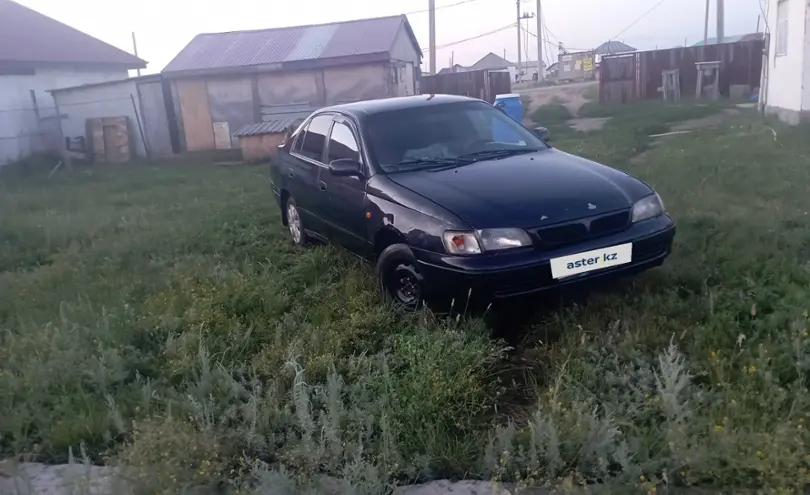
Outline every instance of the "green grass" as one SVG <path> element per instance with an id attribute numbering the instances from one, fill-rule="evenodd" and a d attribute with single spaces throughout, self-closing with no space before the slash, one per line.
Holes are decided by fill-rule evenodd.
<path id="1" fill-rule="evenodd" d="M 296 249 L 287 240 L 267 185 L 266 168 L 179 164 L 92 167 L 54 174 L 0 173 L 0 455 L 60 463 L 82 449 L 93 462 L 126 463 L 146 494 L 208 484 L 233 489 L 249 486 L 310 488 L 321 473 L 340 477 L 358 493 L 379 493 L 396 484 L 446 477 L 474 477 L 550 486 L 598 482 L 646 491 L 657 485 L 799 489 L 809 483 L 810 264 L 808 130 L 778 127 L 778 143 L 767 124 L 745 116 L 722 128 L 675 138 L 651 150 L 642 164 L 627 164 L 636 135 L 629 109 L 607 130 L 556 143 L 560 147 L 611 162 L 657 187 L 678 224 L 675 250 L 664 267 L 590 295 L 587 299 L 536 309 L 518 305 L 449 319 L 425 313 L 403 318 L 380 305 L 370 269 L 331 246 Z M 638 108 L 639 122 L 650 121 L 653 110 Z"/>

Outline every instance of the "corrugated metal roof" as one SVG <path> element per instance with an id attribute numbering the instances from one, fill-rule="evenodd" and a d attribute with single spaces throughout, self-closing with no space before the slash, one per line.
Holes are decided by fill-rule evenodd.
<path id="1" fill-rule="evenodd" d="M 150 74 L 141 76 L 131 77 L 116 80 L 91 83 L 68 87 L 46 90 L 47 92 L 57 94 L 72 91 L 105 86 L 110 86 L 120 84 L 134 83 L 139 84 L 153 82 L 160 82 L 163 77 L 159 74 Z"/>
<path id="2" fill-rule="evenodd" d="M 638 51 L 634 47 L 618 41 L 609 41 L 604 43 L 595 49 L 594 53 L 598 55 L 607 55 Z"/>
<path id="3" fill-rule="evenodd" d="M 4 62 L 35 67 L 38 64 L 49 63 L 109 65 L 133 69 L 146 67 L 146 62 L 125 51 L 103 42 L 62 23 L 10 0 L 0 0 L 0 62 Z"/>
<path id="4" fill-rule="evenodd" d="M 164 69 L 163 73 L 212 70 L 285 63 L 299 61 L 382 53 L 388 52 L 392 48 L 400 27 L 404 25 L 415 47 L 421 52 L 406 17 L 396 16 L 317 25 L 197 35 Z"/>
<path id="5" fill-rule="evenodd" d="M 306 119 L 309 114 L 292 115 L 268 120 L 260 123 L 247 125 L 234 132 L 234 136 L 239 137 L 268 134 L 283 133 L 288 128 Z"/>
<path id="6" fill-rule="evenodd" d="M 492 69 L 503 69 L 516 66 L 515 64 L 494 53 L 490 52 L 469 68 L 473 70 Z"/>

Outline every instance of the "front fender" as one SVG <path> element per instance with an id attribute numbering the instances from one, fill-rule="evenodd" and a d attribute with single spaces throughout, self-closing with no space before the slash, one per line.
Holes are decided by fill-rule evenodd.
<path id="1" fill-rule="evenodd" d="M 387 230 L 401 238 L 410 246 L 419 249 L 439 253 L 444 252 L 442 236 L 446 230 L 465 230 L 471 227 L 451 213 L 429 200 L 378 175 L 371 179 L 367 186 L 369 238 L 373 240 L 381 230 Z"/>

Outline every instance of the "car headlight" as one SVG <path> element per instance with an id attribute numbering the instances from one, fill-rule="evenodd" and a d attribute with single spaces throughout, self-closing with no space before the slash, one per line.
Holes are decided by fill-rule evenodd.
<path id="1" fill-rule="evenodd" d="M 632 222 L 637 222 L 658 216 L 665 212 L 663 202 L 657 193 L 653 193 L 653 194 L 642 199 L 634 204 L 632 214 Z"/>
<path id="2" fill-rule="evenodd" d="M 524 230 L 516 228 L 498 228 L 473 231 L 448 231 L 443 234 L 443 241 L 447 252 L 451 254 L 477 254 L 487 251 L 494 251 L 528 246 L 532 244 L 531 238 Z"/>

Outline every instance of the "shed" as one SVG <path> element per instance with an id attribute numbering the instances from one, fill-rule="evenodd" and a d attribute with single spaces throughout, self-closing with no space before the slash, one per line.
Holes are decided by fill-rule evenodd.
<path id="1" fill-rule="evenodd" d="M 157 74 L 64 88 L 49 90 L 60 110 L 63 136 L 72 142 L 83 141 L 86 145 L 85 153 L 91 154 L 98 150 L 93 145 L 94 141 L 87 131 L 87 122 L 94 119 L 105 119 L 115 117 L 125 117 L 127 121 L 128 135 L 131 151 L 134 155 L 147 158 L 171 156 L 178 145 L 173 143 L 171 128 L 174 122 L 170 91 L 164 89 L 162 77 Z"/>
<path id="2" fill-rule="evenodd" d="M 581 81 L 595 79 L 595 57 L 594 52 L 590 51 L 585 52 L 565 53 L 559 55 L 558 68 L 558 79 L 561 81 Z"/>
<path id="3" fill-rule="evenodd" d="M 161 74 L 170 81 L 179 127 L 182 150 L 199 151 L 229 148 L 233 146 L 232 132 L 253 124 L 280 119 L 292 109 L 310 112 L 324 106 L 360 100 L 417 94 L 421 60 L 421 50 L 406 16 L 395 16 L 325 24 L 197 35 L 164 69 Z"/>
<path id="4" fill-rule="evenodd" d="M 268 160 L 274 156 L 278 147 L 284 143 L 287 133 L 306 119 L 307 113 L 295 116 L 270 120 L 255 124 L 248 125 L 236 131 L 233 136 L 238 139 L 238 143 L 242 153 L 243 160 L 247 162 L 258 162 Z"/>

